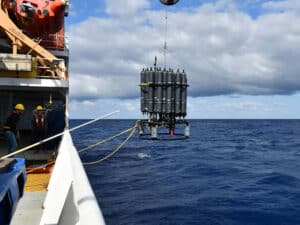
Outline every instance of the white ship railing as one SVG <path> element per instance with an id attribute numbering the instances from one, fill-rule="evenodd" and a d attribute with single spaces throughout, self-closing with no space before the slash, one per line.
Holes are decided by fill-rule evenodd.
<path id="1" fill-rule="evenodd" d="M 48 188 L 48 191 L 44 205 L 44 210 L 40 224 L 41 225 L 51 224 L 71 225 L 69 224 L 83 225 L 87 224 L 92 225 L 100 225 L 105 224 L 103 217 L 83 167 L 69 132 L 65 132 L 59 148 L 59 151 Z"/>
<path id="2" fill-rule="evenodd" d="M 70 131 L 75 130 L 117 113 L 119 111 L 115 111 L 80 125 L 64 131 L 51 137 L 38 142 L 2 157 L 0 159 L 4 159 L 26 151 L 32 148 L 62 135 L 62 140 L 58 150 L 58 154 L 47 190 L 47 194 L 43 206 L 43 213 L 40 221 L 40 225 L 106 225 L 96 198 L 90 184 L 77 151 L 73 143 Z"/>

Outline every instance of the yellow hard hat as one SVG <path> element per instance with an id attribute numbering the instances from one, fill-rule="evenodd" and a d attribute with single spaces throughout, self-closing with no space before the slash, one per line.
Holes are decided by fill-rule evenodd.
<path id="1" fill-rule="evenodd" d="M 43 110 L 43 107 L 40 105 L 39 104 L 36 108 L 36 110 Z"/>
<path id="2" fill-rule="evenodd" d="M 19 103 L 20 104 L 16 104 L 14 109 L 19 110 L 25 110 L 24 105 Z"/>

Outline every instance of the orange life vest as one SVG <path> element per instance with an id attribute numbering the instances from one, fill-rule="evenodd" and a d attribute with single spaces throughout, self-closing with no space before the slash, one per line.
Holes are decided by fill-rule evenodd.
<path id="1" fill-rule="evenodd" d="M 45 126 L 45 115 L 43 113 L 41 114 L 36 113 L 34 116 L 35 116 L 35 127 L 39 127 L 40 128 Z"/>

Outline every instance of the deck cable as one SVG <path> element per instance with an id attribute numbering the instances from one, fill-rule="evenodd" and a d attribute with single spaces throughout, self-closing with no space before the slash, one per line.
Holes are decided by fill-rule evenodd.
<path id="1" fill-rule="evenodd" d="M 97 160 L 89 162 L 82 162 L 83 165 L 91 165 L 100 163 L 110 158 L 120 150 L 129 140 L 134 134 L 138 126 L 137 122 L 133 127 L 121 132 L 121 133 L 118 134 L 106 139 L 100 142 L 103 142 L 109 139 L 111 140 L 116 137 L 127 132 L 131 131 L 127 138 L 116 148 L 108 154 L 105 156 Z M 83 150 L 90 148 L 88 147 L 84 149 Z M 98 143 L 100 143 L 99 141 Z M 94 143 L 93 145 L 95 145 Z"/>

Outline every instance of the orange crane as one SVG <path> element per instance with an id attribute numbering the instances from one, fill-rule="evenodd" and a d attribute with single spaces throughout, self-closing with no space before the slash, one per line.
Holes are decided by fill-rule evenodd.
<path id="1" fill-rule="evenodd" d="M 42 74 L 56 78 L 63 79 L 67 79 L 65 63 L 63 59 L 58 58 L 49 51 L 40 45 L 39 42 L 36 42 L 25 34 L 22 31 L 12 20 L 9 16 L 7 7 L 4 1 L 0 0 L 0 27 L 10 40 L 12 45 L 12 54 L 17 55 L 19 51 L 26 49 L 31 53 L 35 57 L 36 57 L 39 63 L 43 69 Z"/>

